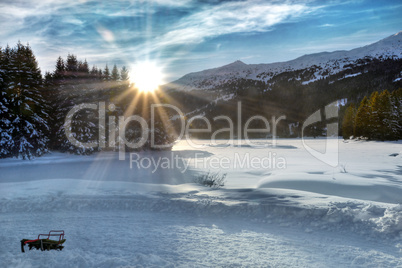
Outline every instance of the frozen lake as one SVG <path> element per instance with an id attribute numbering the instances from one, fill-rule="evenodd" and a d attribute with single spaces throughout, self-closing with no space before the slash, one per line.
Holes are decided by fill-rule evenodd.
<path id="1" fill-rule="evenodd" d="M 118 152 L 105 152 L 89 156 L 78 156 L 55 153 L 30 161 L 11 159 L 0 159 L 0 237 L 3 242 L 0 246 L 0 267 L 38 267 L 58 265 L 64 267 L 239 267 L 397 267 L 402 265 L 402 142 L 339 141 L 338 167 L 329 166 L 310 154 L 299 139 L 279 139 L 274 147 L 271 140 L 256 140 L 251 144 L 233 144 L 223 140 L 216 144 L 199 140 L 195 148 L 184 141 L 176 144 L 172 152 L 139 152 L 132 155 L 127 153 L 125 161 L 118 161 Z M 23 238 L 33 238 L 52 229 L 63 229 L 66 233 L 65 249 L 61 252 L 43 252 L 34 250 L 21 253 L 19 241 Z M 206 172 L 219 172 L 227 175 L 225 185 L 217 190 L 194 183 L 194 179 Z M 325 152 L 325 139 L 310 139 L 305 144 L 319 152 Z"/>

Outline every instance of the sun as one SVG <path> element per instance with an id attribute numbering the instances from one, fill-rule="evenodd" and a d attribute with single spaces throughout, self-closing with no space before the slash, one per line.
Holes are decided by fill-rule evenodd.
<path id="1" fill-rule="evenodd" d="M 132 66 L 131 71 L 130 80 L 132 84 L 133 82 L 134 87 L 143 92 L 152 92 L 158 89 L 160 85 L 164 84 L 164 75 L 160 66 L 156 62 L 148 61 L 144 61 L 142 62 L 138 62 Z"/>

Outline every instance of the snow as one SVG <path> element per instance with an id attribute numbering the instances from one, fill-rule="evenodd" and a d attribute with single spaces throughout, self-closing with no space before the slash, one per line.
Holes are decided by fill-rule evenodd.
<path id="1" fill-rule="evenodd" d="M 345 75 L 343 78 L 346 78 L 355 77 L 362 74 L 361 73 L 361 72 L 358 73 Z M 340 78 L 339 80 L 341 80 Z"/>
<path id="2" fill-rule="evenodd" d="M 126 161 L 119 161 L 118 152 L 104 152 L 89 156 L 82 156 L 54 153 L 29 161 L 14 159 L 0 159 L 0 267 L 39 267 L 60 265 L 64 267 L 218 267 L 226 266 L 265 267 L 402 267 L 402 142 L 339 141 L 339 167 L 328 166 L 309 154 L 298 139 L 230 141 L 221 140 L 215 143 L 204 140 L 195 141 L 193 146 L 184 141 L 178 142 L 171 152 L 136 152 L 142 160 L 127 153 Z M 35 237 L 52 229 L 64 229 L 67 241 L 62 252 L 43 252 L 34 250 L 21 253 L 19 239 Z M 193 183 L 195 177 L 206 171 L 217 171 L 227 174 L 225 186 L 219 189 L 213 189 Z M 316 150 L 325 152 L 326 139 L 309 139 L 304 142 Z M 174 163 L 169 166 L 160 164 L 165 160 Z"/>
<path id="3" fill-rule="evenodd" d="M 323 78 L 324 77 L 319 76 L 317 77 L 316 77 L 312 79 L 307 81 L 303 81 L 302 84 L 302 85 L 306 85 L 319 80 Z"/>
<path id="4" fill-rule="evenodd" d="M 315 67 L 319 70 L 313 75 L 317 77 L 301 83 L 305 85 L 318 80 L 340 72 L 343 70 L 348 69 L 347 65 L 352 64 L 359 64 L 358 59 L 369 59 L 378 58 L 382 59 L 391 58 L 402 58 L 402 33 L 400 32 L 372 44 L 347 51 L 342 51 L 324 52 L 305 55 L 290 61 L 265 64 L 246 64 L 240 61 L 236 61 L 230 64 L 223 66 L 198 72 L 190 73 L 171 83 L 164 86 L 178 90 L 188 91 L 200 89 L 205 90 L 216 88 L 220 85 L 230 81 L 234 81 L 241 78 L 248 79 L 261 80 L 267 82 L 275 75 L 284 72 L 289 71 L 300 70 L 311 67 Z M 344 78 L 356 76 L 361 73 L 344 76 Z M 328 71 L 326 75 L 321 75 L 324 71 Z"/>
<path id="5" fill-rule="evenodd" d="M 338 107 L 341 106 L 346 106 L 346 105 L 348 101 L 348 99 L 346 98 L 341 99 L 339 100 L 337 105 Z"/>

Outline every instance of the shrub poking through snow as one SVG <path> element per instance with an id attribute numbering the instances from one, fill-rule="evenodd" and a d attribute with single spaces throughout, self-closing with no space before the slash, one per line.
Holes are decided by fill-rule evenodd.
<path id="1" fill-rule="evenodd" d="M 195 182 L 208 187 L 215 188 L 223 187 L 225 182 L 225 179 L 227 175 L 227 173 L 222 174 L 219 172 L 209 172 L 201 175 L 195 179 Z"/>
<path id="2" fill-rule="evenodd" d="M 346 169 L 346 164 L 340 164 L 339 167 L 341 173 L 348 173 Z"/>

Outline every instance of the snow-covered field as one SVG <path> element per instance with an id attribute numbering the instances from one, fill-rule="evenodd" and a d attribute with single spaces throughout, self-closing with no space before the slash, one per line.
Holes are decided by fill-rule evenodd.
<path id="1" fill-rule="evenodd" d="M 339 166 L 334 168 L 308 154 L 300 139 L 282 139 L 274 147 L 271 140 L 257 140 L 250 144 L 228 144 L 225 140 L 216 145 L 206 141 L 196 141 L 197 148 L 183 141 L 175 145 L 172 152 L 162 152 L 126 154 L 126 161 L 118 161 L 118 153 L 105 152 L 90 156 L 78 156 L 55 153 L 30 161 L 11 159 L 0 159 L 0 267 L 161 267 L 402 267 L 402 142 L 339 141 Z M 21 238 L 33 238 L 52 229 L 63 229 L 67 239 L 63 251 L 28 251 L 20 253 Z M 194 183 L 194 179 L 209 171 L 227 175 L 225 187 L 213 189 Z M 308 145 L 318 150 L 325 150 L 325 139 L 307 140 Z"/>

